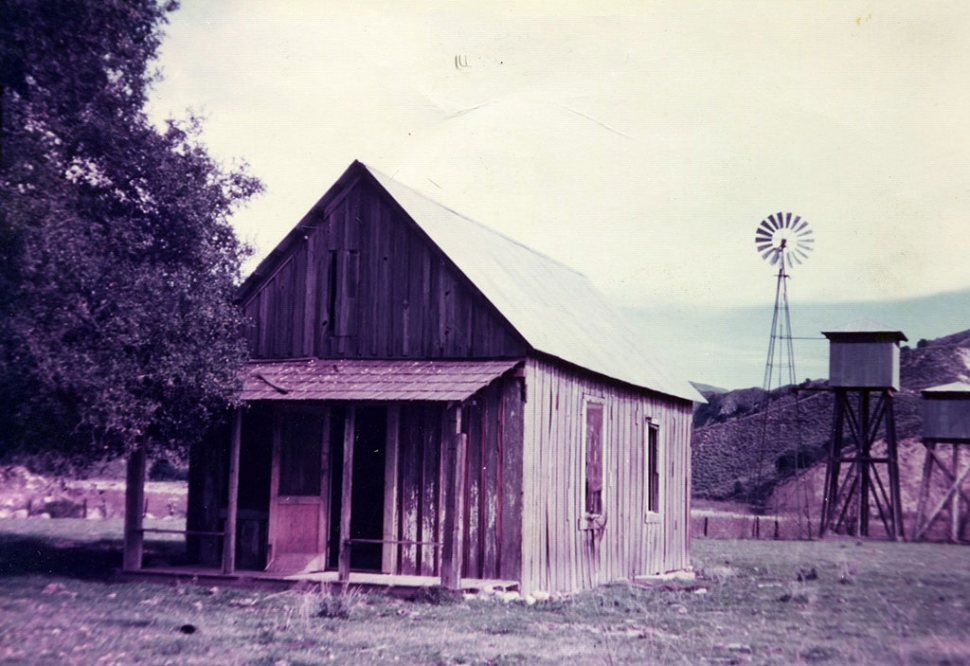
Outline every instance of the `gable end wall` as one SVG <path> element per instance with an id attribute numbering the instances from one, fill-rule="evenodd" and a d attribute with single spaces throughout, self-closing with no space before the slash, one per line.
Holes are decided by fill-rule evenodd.
<path id="1" fill-rule="evenodd" d="M 376 186 L 363 177 L 324 209 L 313 211 L 303 222 L 303 238 L 298 238 L 278 264 L 249 295 L 243 306 L 248 344 L 252 358 L 497 358 L 524 357 L 527 348 L 521 339 L 420 230 Z"/>

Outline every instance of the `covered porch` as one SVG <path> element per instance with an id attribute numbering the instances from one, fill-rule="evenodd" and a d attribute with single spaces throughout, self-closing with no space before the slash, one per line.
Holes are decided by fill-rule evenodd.
<path id="1" fill-rule="evenodd" d="M 190 475 L 189 512 L 185 535 L 188 566 L 141 566 L 145 530 L 140 513 L 146 464 L 144 453 L 135 451 L 129 458 L 124 567 L 128 577 L 215 580 L 223 584 L 287 586 L 336 584 L 390 591 L 440 585 L 453 590 L 514 589 L 517 584 L 517 572 L 475 564 L 485 557 L 468 538 L 482 542 L 477 528 L 469 535 L 467 495 L 469 429 L 476 439 L 482 415 L 485 389 L 513 370 L 517 361 L 377 361 L 310 359 L 252 363 L 247 369 L 242 405 L 227 424 L 193 452 Z"/>

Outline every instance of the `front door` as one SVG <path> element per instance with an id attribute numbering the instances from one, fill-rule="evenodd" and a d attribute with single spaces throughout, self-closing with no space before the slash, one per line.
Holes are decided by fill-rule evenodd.
<path id="1" fill-rule="evenodd" d="M 327 551 L 329 482 L 330 414 L 328 407 L 314 411 L 285 410 L 280 413 L 274 429 L 274 443 L 271 485 L 272 490 L 270 512 L 270 549 L 267 570 L 278 572 L 308 572 L 325 569 L 324 555 Z"/>

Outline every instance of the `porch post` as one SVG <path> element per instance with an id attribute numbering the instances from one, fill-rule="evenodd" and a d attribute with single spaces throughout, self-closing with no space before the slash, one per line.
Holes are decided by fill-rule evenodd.
<path id="1" fill-rule="evenodd" d="M 355 425 L 355 406 L 347 406 L 344 427 L 342 482 L 340 528 L 338 566 L 338 580 L 346 587 L 349 580 L 351 551 L 349 542 L 350 536 L 353 460 Z"/>
<path id="2" fill-rule="evenodd" d="M 447 452 L 446 458 L 444 495 L 445 508 L 442 543 L 441 583 L 446 589 L 457 590 L 460 586 L 460 575 L 462 564 L 461 529 L 462 525 L 461 516 L 465 459 L 466 437 L 461 431 L 461 404 L 453 404 L 448 407 L 445 420 L 447 426 L 442 433 Z"/>
<path id="3" fill-rule="evenodd" d="M 397 524 L 397 510 L 398 488 L 397 483 L 400 413 L 400 406 L 395 404 L 387 406 L 385 452 L 385 468 L 384 472 L 385 484 L 383 537 L 384 541 L 382 557 L 382 572 L 392 574 L 397 573 L 398 553 L 398 544 L 389 542 L 398 539 Z"/>
<path id="4" fill-rule="evenodd" d="M 143 531 L 144 485 L 146 469 L 146 456 L 144 448 L 138 447 L 130 453 L 127 462 L 125 508 L 123 570 L 128 571 L 141 570 L 142 564 L 144 535 Z"/>
<path id="5" fill-rule="evenodd" d="M 236 535 L 237 519 L 241 439 L 242 407 L 237 407 L 234 411 L 230 450 L 228 489 L 228 502 L 226 522 L 224 531 L 222 573 L 231 575 L 235 570 Z"/>

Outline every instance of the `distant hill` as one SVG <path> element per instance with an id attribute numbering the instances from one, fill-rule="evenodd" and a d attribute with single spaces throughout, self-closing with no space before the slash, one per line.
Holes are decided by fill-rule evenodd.
<path id="1" fill-rule="evenodd" d="M 693 495 L 708 499 L 734 499 L 756 503 L 765 501 L 775 487 L 796 473 L 822 461 L 831 435 L 834 401 L 823 380 L 806 381 L 797 387 L 785 387 L 773 391 L 766 415 L 764 390 L 753 388 L 731 391 L 701 390 L 708 402 L 695 408 L 692 445 Z M 909 439 L 917 440 L 921 432 L 921 390 L 933 386 L 960 381 L 970 383 L 970 330 L 929 341 L 920 340 L 916 347 L 903 346 L 900 357 L 901 389 L 894 399 L 898 441 Z"/>
<path id="2" fill-rule="evenodd" d="M 694 387 L 697 391 L 705 395 L 710 394 L 716 394 L 725 393 L 729 391 L 729 389 L 722 388 L 706 384 L 695 382 L 690 382 Z"/>
<path id="3" fill-rule="evenodd" d="M 666 359 L 681 375 L 702 383 L 734 389 L 762 384 L 773 310 L 770 300 L 759 306 L 717 307 L 705 305 L 651 306 L 624 309 L 624 313 L 657 355 Z M 816 303 L 794 300 L 791 305 L 797 380 L 827 376 L 828 343 L 819 333 L 866 316 L 902 331 L 910 338 L 914 347 L 920 338 L 932 339 L 970 327 L 970 290 L 913 298 L 872 302 Z"/>

